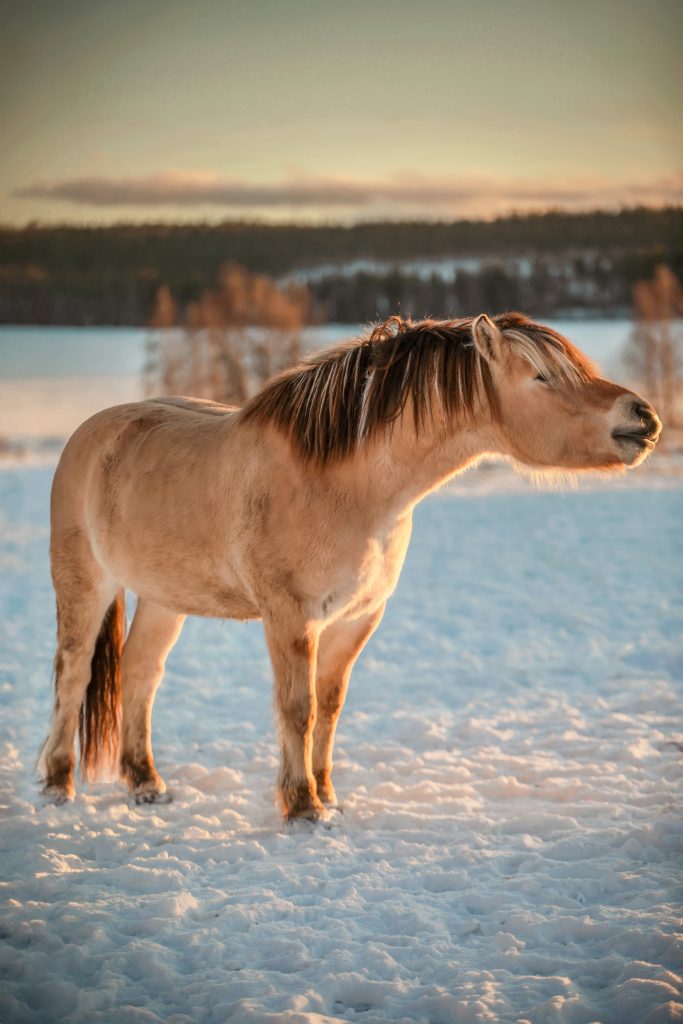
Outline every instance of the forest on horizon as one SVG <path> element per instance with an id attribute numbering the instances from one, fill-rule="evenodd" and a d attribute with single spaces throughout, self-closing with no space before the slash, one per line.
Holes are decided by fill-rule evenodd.
<path id="1" fill-rule="evenodd" d="M 629 311 L 633 285 L 663 263 L 680 277 L 683 273 L 683 207 L 639 208 L 611 212 L 524 214 L 488 221 L 460 220 L 452 222 L 372 222 L 349 225 L 299 225 L 230 221 L 219 224 L 123 224 L 105 227 L 31 224 L 24 227 L 0 226 L 0 324 L 143 325 L 149 321 L 159 288 L 167 285 L 180 307 L 185 307 L 213 287 L 222 266 L 232 263 L 282 281 L 292 274 L 310 290 L 312 315 L 320 320 L 356 323 L 396 312 L 412 315 L 464 315 L 519 307 L 534 315 L 582 314 L 615 315 Z M 419 271 L 415 263 L 447 259 L 469 261 L 449 274 Z M 367 261 L 359 270 L 352 265 L 358 260 Z"/>

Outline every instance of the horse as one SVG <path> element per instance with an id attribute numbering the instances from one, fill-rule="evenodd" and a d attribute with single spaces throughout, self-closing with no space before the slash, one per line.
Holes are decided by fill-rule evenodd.
<path id="1" fill-rule="evenodd" d="M 419 501 L 449 478 L 488 455 L 506 457 L 518 466 L 542 471 L 623 470 L 643 462 L 658 440 L 662 426 L 652 406 L 636 393 L 600 377 L 596 366 L 565 337 L 519 313 L 415 322 L 393 316 L 362 338 L 322 351 L 272 379 L 240 408 L 183 396 L 153 399 L 108 408 L 85 421 L 67 442 L 55 473 L 51 497 L 51 564 L 57 611 L 54 713 L 39 763 L 45 797 L 57 803 L 74 798 L 75 736 L 78 729 L 82 773 L 89 780 L 106 766 L 117 768 L 137 804 L 169 800 L 150 745 L 152 706 L 166 660 L 187 615 L 262 620 L 273 671 L 280 754 L 277 788 L 284 819 L 324 819 L 337 800 L 331 774 L 335 732 L 355 660 L 379 624 L 387 601 L 397 584 L 411 534 L 412 512 Z M 124 591 L 137 595 L 136 612 L 126 639 Z"/>

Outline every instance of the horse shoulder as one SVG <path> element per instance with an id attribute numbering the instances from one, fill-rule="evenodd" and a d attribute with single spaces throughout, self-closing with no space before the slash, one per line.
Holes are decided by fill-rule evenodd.
<path id="1" fill-rule="evenodd" d="M 358 508 L 350 497 L 316 475 L 315 469 L 302 469 L 281 461 L 261 475 L 255 473 L 242 502 L 241 528 L 236 531 L 235 542 L 242 545 L 250 576 L 263 604 L 286 602 L 300 608 L 306 617 L 326 621 L 345 614 L 357 615 L 370 613 L 385 602 L 396 586 L 410 537 L 410 516 L 377 522 L 368 516 L 368 509 Z"/>

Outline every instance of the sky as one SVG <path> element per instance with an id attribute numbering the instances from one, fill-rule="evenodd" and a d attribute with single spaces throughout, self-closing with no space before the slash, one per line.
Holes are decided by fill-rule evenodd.
<path id="1" fill-rule="evenodd" d="M 307 222 L 418 218 L 491 217 L 514 210 L 608 208 L 645 203 L 683 203 L 683 130 L 681 126 L 683 4 L 678 0 L 505 0 L 233 0 L 0 0 L 2 27 L 0 46 L 0 222 L 218 221 L 236 218 Z"/>

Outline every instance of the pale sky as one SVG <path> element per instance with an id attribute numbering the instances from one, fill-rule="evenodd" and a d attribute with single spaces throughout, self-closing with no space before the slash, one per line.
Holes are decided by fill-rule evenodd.
<path id="1" fill-rule="evenodd" d="M 515 209 L 615 207 L 643 202 L 683 202 L 683 134 L 681 128 L 683 5 L 679 0 L 274 0 L 0 0 L 0 221 L 20 224 L 31 220 L 103 223 L 115 220 L 212 220 L 243 218 L 350 221 L 375 218 L 490 216 Z"/>

